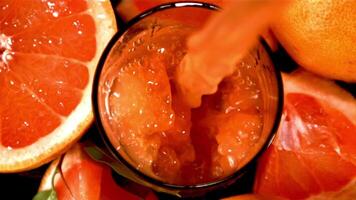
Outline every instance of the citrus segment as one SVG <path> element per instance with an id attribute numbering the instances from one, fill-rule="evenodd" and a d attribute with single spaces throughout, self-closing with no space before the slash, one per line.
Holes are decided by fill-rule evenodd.
<path id="1" fill-rule="evenodd" d="M 17 54 L 13 60 L 8 63 L 12 70 L 8 73 L 13 73 L 19 80 L 22 86 L 40 103 L 44 104 L 56 114 L 60 116 L 68 116 L 78 104 L 82 97 L 82 91 L 87 86 L 89 79 L 89 70 L 85 65 L 64 59 L 53 58 L 49 59 L 40 56 L 34 58 L 30 55 L 25 55 Z M 21 96 L 16 97 L 10 101 L 21 103 Z"/>
<path id="2" fill-rule="evenodd" d="M 355 191 L 356 181 L 354 180 L 348 184 L 340 190 L 336 191 L 328 192 L 326 192 L 311 196 L 308 198 L 305 199 L 307 200 L 348 200 L 353 199 L 356 195 L 356 189 Z M 268 196 L 257 194 L 246 194 L 242 195 L 239 195 L 226 198 L 223 199 L 225 200 L 286 200 L 290 199 L 274 196 Z"/>
<path id="3" fill-rule="evenodd" d="M 103 171 L 102 167 L 94 162 L 81 150 L 79 145 L 75 145 L 69 152 L 65 154 L 61 167 L 63 178 L 60 173 L 57 173 L 55 179 L 55 189 L 57 193 L 59 199 L 95 199 L 99 199 L 100 192 L 101 188 L 101 179 Z"/>
<path id="4" fill-rule="evenodd" d="M 29 29 L 21 33 L 18 33 L 12 36 L 12 49 L 16 57 L 16 52 L 25 53 L 32 53 L 34 58 L 38 54 L 45 56 L 48 55 L 53 55 L 66 58 L 72 58 L 81 61 L 90 61 L 95 56 L 96 50 L 96 29 L 93 17 L 88 14 L 80 14 L 71 16 L 60 18 L 58 20 Z"/>
<path id="5" fill-rule="evenodd" d="M 6 172 L 23 170 L 39 166 L 61 152 L 80 137 L 92 121 L 91 103 L 90 99 L 93 74 L 101 53 L 116 29 L 115 24 L 115 18 L 109 2 L 80 0 L 52 1 L 24 1 L 1 1 L 0 25 L 1 29 L 0 34 L 0 91 L 3 95 L 0 101 L 0 150 L 2 155 L 0 159 L 0 171 Z"/>
<path id="6" fill-rule="evenodd" d="M 255 191 L 262 194 L 297 199 L 305 198 L 325 192 L 338 191 L 355 179 L 356 175 L 356 150 L 355 146 L 356 140 L 355 129 L 356 131 L 356 102 L 355 98 L 335 85 L 331 82 L 305 72 L 298 71 L 288 75 L 284 75 L 285 95 L 285 105 L 279 130 L 272 144 L 264 154 L 259 162 L 255 186 Z"/>
<path id="7" fill-rule="evenodd" d="M 52 131 L 60 125 L 61 121 L 60 117 L 50 111 L 52 110 L 39 101 L 37 97 L 17 79 L 15 75 L 11 73 L 7 73 L 6 77 L 0 75 L 1 83 L 0 90 L 1 94 L 5 94 L 7 98 L 1 98 L 0 101 L 1 122 L 2 126 L 0 128 L 0 142 L 2 146 L 8 148 L 8 149 L 24 147 L 32 143 L 41 137 Z M 29 115 L 23 112 L 24 111 L 31 113 L 38 113 L 35 115 Z"/>
<path id="8" fill-rule="evenodd" d="M 54 0 L 41 0 L 43 1 L 29 0 L 26 1 L 22 0 L 6 0 L 1 2 L 1 6 L 2 10 L 1 15 L 1 22 L 0 24 L 2 28 L 1 32 L 7 35 L 16 35 L 20 33 L 26 32 L 28 30 L 33 30 L 39 27 L 45 27 L 45 25 L 49 25 L 53 22 L 59 20 L 57 19 L 65 18 L 72 15 L 77 15 L 81 13 L 86 11 L 88 7 L 87 1 L 81 0 L 68 0 L 64 1 Z"/>
<path id="9" fill-rule="evenodd" d="M 54 161 L 47 170 L 41 182 L 39 190 L 40 191 L 52 188 L 52 177 L 55 176 L 54 181 L 54 188 L 58 196 L 58 200 L 82 199 L 89 200 L 106 200 L 118 199 L 137 200 L 141 198 L 127 191 L 119 186 L 112 177 L 111 170 L 109 167 L 94 161 L 85 153 L 81 145 L 75 145 L 66 153 L 60 166 L 59 160 Z M 145 199 L 157 199 L 151 191 Z M 56 173 L 56 167 L 61 168 L 62 173 Z"/>

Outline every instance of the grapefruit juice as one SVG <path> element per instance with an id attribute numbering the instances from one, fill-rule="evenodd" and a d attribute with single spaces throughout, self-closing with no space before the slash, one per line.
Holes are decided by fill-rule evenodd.
<path id="1" fill-rule="evenodd" d="M 236 71 L 220 83 L 218 90 L 215 94 L 203 97 L 201 106 L 193 109 L 187 106 L 181 98 L 175 82 L 175 70 L 186 53 L 186 40 L 195 29 L 193 26 L 188 26 L 173 20 L 162 20 L 158 23 L 151 20 L 145 27 L 136 29 L 130 37 L 121 38 L 113 48 L 100 78 L 98 98 L 102 124 L 111 143 L 122 157 L 138 170 L 151 177 L 167 183 L 179 185 L 193 185 L 211 182 L 223 179 L 237 171 L 253 158 L 266 142 L 268 133 L 262 134 L 264 105 L 262 87 L 256 71 L 263 66 L 256 57 L 265 56 L 260 48 L 256 47 L 240 62 L 236 64 Z"/>

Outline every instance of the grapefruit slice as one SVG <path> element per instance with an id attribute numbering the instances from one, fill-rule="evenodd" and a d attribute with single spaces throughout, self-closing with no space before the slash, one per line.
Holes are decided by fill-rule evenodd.
<path id="1" fill-rule="evenodd" d="M 56 169 L 60 162 L 58 159 L 51 163 L 50 167 L 47 170 L 40 184 L 39 191 L 47 190 L 52 188 L 52 177 L 54 176 L 54 188 L 57 194 L 58 200 L 82 199 L 85 200 L 111 200 L 116 199 L 135 200 L 139 200 L 140 198 L 117 185 L 111 175 L 111 171 L 109 167 L 94 161 L 85 153 L 80 145 L 76 144 L 66 153 L 60 167 L 63 174 L 55 173 Z M 146 200 L 154 200 L 158 198 L 151 192 L 146 195 Z"/>
<path id="2" fill-rule="evenodd" d="M 16 172 L 35 168 L 57 156 L 78 139 L 92 122 L 93 116 L 91 109 L 91 91 L 93 74 L 100 56 L 108 41 L 116 31 L 115 17 L 109 1 L 96 0 L 92 1 L 80 0 L 48 0 L 37 1 L 33 0 L 23 1 L 6 0 L 0 2 L 0 95 L 0 172 Z"/>
<path id="3" fill-rule="evenodd" d="M 328 196 L 337 196 L 343 199 L 351 199 L 355 198 L 356 184 L 355 185 L 356 175 L 356 101 L 353 96 L 337 86 L 332 82 L 302 71 L 297 71 L 289 75 L 284 74 L 283 79 L 285 88 L 285 103 L 280 128 L 272 144 L 264 154 L 259 162 L 254 190 L 260 194 L 278 196 L 293 199 L 304 199 L 312 196 L 316 199 L 324 199 Z"/>

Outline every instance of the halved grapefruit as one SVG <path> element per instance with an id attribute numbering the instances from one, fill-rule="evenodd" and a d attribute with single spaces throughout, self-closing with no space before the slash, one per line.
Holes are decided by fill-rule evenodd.
<path id="1" fill-rule="evenodd" d="M 334 199 L 356 199 L 356 100 L 352 95 L 340 88 L 332 82 L 303 71 L 297 71 L 291 74 L 284 74 L 283 76 L 285 95 L 285 103 L 280 128 L 272 144 L 259 161 L 254 189 L 256 193 L 265 195 L 278 196 L 293 199 L 304 199 L 310 197 L 316 199 Z"/>
<path id="2" fill-rule="evenodd" d="M 91 107 L 91 96 L 92 78 L 99 58 L 108 41 L 116 31 L 115 17 L 109 1 L 95 0 L 44 0 L 40 1 L 34 0 L 5 0 L 0 2 L 0 95 L 0 172 L 16 172 L 35 168 L 59 155 L 80 137 L 91 123 L 93 118 Z"/>
<path id="3" fill-rule="evenodd" d="M 54 188 L 57 194 L 58 200 L 82 199 L 83 200 L 111 200 L 115 199 L 136 200 L 143 199 L 125 190 L 116 184 L 111 175 L 111 171 L 109 167 L 94 161 L 85 153 L 80 144 L 76 144 L 65 154 L 61 164 L 61 166 L 59 166 L 59 159 L 54 161 L 47 170 L 40 184 L 39 191 L 47 190 L 52 188 L 52 177 L 54 176 Z M 144 199 L 149 200 L 153 200 L 157 199 L 153 192 L 149 192 Z M 62 174 L 56 172 L 57 166 L 61 168 Z"/>

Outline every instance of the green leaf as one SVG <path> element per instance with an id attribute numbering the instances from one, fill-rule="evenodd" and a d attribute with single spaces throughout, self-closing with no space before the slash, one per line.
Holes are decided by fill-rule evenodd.
<path id="1" fill-rule="evenodd" d="M 58 172 L 58 166 L 61 165 L 61 162 L 63 158 L 63 156 L 60 157 L 60 162 L 58 162 L 58 163 L 53 174 L 51 178 L 51 189 L 46 190 L 42 191 L 40 191 L 34 196 L 32 200 L 57 200 L 57 194 L 55 190 L 54 184 L 54 180 L 55 176 Z"/>
<path id="2" fill-rule="evenodd" d="M 103 153 L 97 150 L 99 149 L 97 149 L 98 147 L 93 145 L 93 146 L 91 145 L 89 146 L 85 146 L 85 150 L 88 155 L 93 159 L 97 161 L 103 159 Z"/>
<path id="3" fill-rule="evenodd" d="M 86 142 L 85 144 L 84 142 L 84 149 L 89 156 L 96 161 L 104 164 L 112 168 L 115 172 L 124 177 L 134 182 L 153 189 L 159 192 L 161 192 L 177 196 L 177 197 L 181 197 L 178 190 L 167 189 L 144 180 L 132 171 L 126 166 L 118 160 L 117 160 L 112 156 L 108 150 L 100 148 L 94 144 L 90 142 Z"/>
<path id="4" fill-rule="evenodd" d="M 46 190 L 39 192 L 34 196 L 32 200 L 57 200 L 57 196 L 56 191 L 52 188 L 53 189 Z"/>

